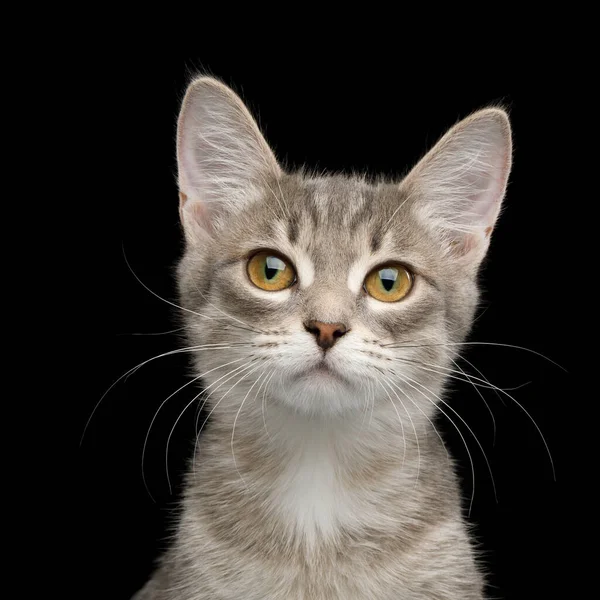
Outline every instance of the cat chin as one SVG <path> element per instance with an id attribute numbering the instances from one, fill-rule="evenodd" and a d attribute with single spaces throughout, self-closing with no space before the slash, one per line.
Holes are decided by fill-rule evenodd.
<path id="1" fill-rule="evenodd" d="M 310 372 L 293 378 L 285 384 L 285 394 L 278 395 L 277 400 L 287 407 L 292 409 L 296 412 L 310 416 L 330 416 L 343 415 L 358 411 L 364 412 L 367 400 L 352 383 L 345 379 L 326 372 Z"/>

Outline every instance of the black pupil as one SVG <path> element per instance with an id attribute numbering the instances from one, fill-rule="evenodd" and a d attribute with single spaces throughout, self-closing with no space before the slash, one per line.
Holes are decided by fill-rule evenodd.
<path id="1" fill-rule="evenodd" d="M 393 287 L 397 279 L 398 273 L 395 269 L 385 268 L 387 269 L 382 269 L 379 273 L 380 279 L 385 290 L 390 291 Z"/>
<path id="2" fill-rule="evenodd" d="M 278 258 L 270 256 L 266 258 L 265 265 L 265 275 L 267 280 L 271 280 L 279 274 L 285 267 L 282 261 Z"/>
<path id="3" fill-rule="evenodd" d="M 267 279 L 272 279 L 279 271 L 278 269 L 270 268 L 267 265 L 265 268 L 265 274 Z"/>
<path id="4" fill-rule="evenodd" d="M 387 291 L 391 290 L 394 284 L 394 281 L 390 279 L 382 279 L 382 283 L 384 287 L 386 290 Z"/>

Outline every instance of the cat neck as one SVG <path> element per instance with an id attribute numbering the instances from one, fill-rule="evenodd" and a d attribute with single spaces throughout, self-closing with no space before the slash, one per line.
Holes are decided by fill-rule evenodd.
<path id="1" fill-rule="evenodd" d="M 340 417 L 329 417 L 301 414 L 281 405 L 271 404 L 264 410 L 258 402 L 238 411 L 223 411 L 218 413 L 207 434 L 200 465 L 212 464 L 202 478 L 203 485 L 218 487 L 228 498 L 220 498 L 223 503 L 245 506 L 245 510 L 235 514 L 247 514 L 248 503 L 255 504 L 255 511 L 265 510 L 279 522 L 291 539 L 300 539 L 310 546 L 339 535 L 340 528 L 351 529 L 365 524 L 364 519 L 373 519 L 373 527 L 386 511 L 375 509 L 382 490 L 394 491 L 395 497 L 414 497 L 416 483 L 431 453 L 427 448 L 434 437 L 428 423 L 413 422 L 414 427 L 401 427 L 396 411 L 381 405 L 368 412 Z"/>
<path id="2" fill-rule="evenodd" d="M 399 408 L 383 403 L 363 411 L 357 411 L 342 415 L 310 414 L 299 412 L 275 402 L 263 403 L 249 403 L 241 408 L 232 403 L 230 409 L 215 413 L 213 427 L 216 435 L 210 437 L 220 440 L 236 453 L 250 449 L 264 457 L 274 456 L 282 464 L 303 457 L 314 457 L 315 462 L 327 458 L 336 461 L 339 470 L 348 463 L 355 464 L 370 460 L 380 460 L 383 455 L 393 462 L 410 460 L 420 441 L 431 432 L 430 421 L 424 416 L 420 419 L 408 416 Z"/>

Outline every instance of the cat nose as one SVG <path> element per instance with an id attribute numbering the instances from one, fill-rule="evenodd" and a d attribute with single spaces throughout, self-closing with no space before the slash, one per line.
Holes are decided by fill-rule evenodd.
<path id="1" fill-rule="evenodd" d="M 340 323 L 327 323 L 315 320 L 310 320 L 304 324 L 306 331 L 315 335 L 317 344 L 324 350 L 331 348 L 339 338 L 346 334 L 348 330 L 344 324 Z"/>

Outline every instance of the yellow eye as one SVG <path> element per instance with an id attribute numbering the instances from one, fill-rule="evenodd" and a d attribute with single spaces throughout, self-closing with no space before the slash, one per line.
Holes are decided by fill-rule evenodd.
<path id="1" fill-rule="evenodd" d="M 268 251 L 261 251 L 253 256 L 248 262 L 247 269 L 248 275 L 252 283 L 261 289 L 268 291 L 279 291 L 287 288 L 293 284 L 296 280 L 296 273 L 292 266 L 284 259 Z"/>
<path id="2" fill-rule="evenodd" d="M 380 301 L 387 302 L 395 302 L 401 300 L 408 294 L 412 287 L 413 283 L 413 278 L 410 272 L 404 266 L 397 264 L 389 264 L 378 267 L 369 273 L 366 278 L 364 284 L 364 289 L 374 298 Z"/>

